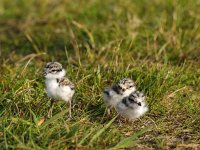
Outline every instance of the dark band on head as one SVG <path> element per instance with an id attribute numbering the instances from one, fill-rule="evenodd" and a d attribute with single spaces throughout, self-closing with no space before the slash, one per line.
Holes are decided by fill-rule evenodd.
<path id="1" fill-rule="evenodd" d="M 50 69 L 53 68 L 61 68 L 62 70 L 62 65 L 60 63 L 56 62 L 48 62 L 45 67 Z"/>
<path id="2" fill-rule="evenodd" d="M 134 99 L 136 98 L 131 96 L 127 99 L 129 99 L 130 103 L 136 103 Z"/>
<path id="3" fill-rule="evenodd" d="M 120 94 L 120 90 L 121 88 L 118 84 L 114 84 L 116 85 L 113 85 L 112 89 L 118 94 Z"/>
<path id="4" fill-rule="evenodd" d="M 126 100 L 127 97 L 126 97 L 122 99 L 122 103 L 127 107 L 129 107 L 129 106 Z"/>

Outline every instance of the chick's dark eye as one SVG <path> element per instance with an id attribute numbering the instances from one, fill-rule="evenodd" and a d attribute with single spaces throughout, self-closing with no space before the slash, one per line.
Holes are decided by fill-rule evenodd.
<path id="1" fill-rule="evenodd" d="M 120 89 L 122 89 L 122 87 L 118 85 L 117 87 Z"/>
<path id="2" fill-rule="evenodd" d="M 134 86 L 131 86 L 133 85 L 129 86 L 131 88 Z"/>

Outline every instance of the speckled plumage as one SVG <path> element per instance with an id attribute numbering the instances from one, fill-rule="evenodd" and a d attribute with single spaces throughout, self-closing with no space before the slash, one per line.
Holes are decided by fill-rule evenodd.
<path id="1" fill-rule="evenodd" d="M 75 92 L 74 88 L 74 84 L 67 78 L 65 77 L 61 79 L 60 79 L 58 83 L 59 84 L 57 90 L 57 96 L 61 99 L 65 101 L 70 101 L 72 98 Z"/>
<path id="2" fill-rule="evenodd" d="M 115 84 L 111 87 L 105 88 L 103 93 L 103 97 L 104 101 L 105 102 L 107 106 L 111 107 L 115 107 L 123 98 L 129 95 L 130 95 L 130 93 L 135 91 L 136 89 L 134 81 L 128 78 L 125 78 L 119 81 L 119 82 Z"/>
<path id="3" fill-rule="evenodd" d="M 145 101 L 145 97 L 144 94 L 138 91 L 135 91 L 133 92 L 128 96 L 124 98 L 117 104 L 116 109 L 119 114 L 124 117 L 130 120 L 134 120 L 144 115 L 148 110 L 148 108 Z"/>
<path id="4" fill-rule="evenodd" d="M 44 74 L 43 74 L 46 79 L 52 79 L 59 78 L 57 79 L 64 77 L 66 73 L 64 69 L 63 69 L 61 64 L 57 62 L 48 62 L 45 67 L 44 70 Z"/>
<path id="5" fill-rule="evenodd" d="M 46 87 L 47 95 L 53 99 L 54 100 L 61 99 L 67 102 L 69 102 L 69 107 L 70 117 L 71 115 L 71 101 L 73 96 L 75 92 L 74 87 L 74 85 L 68 78 L 64 77 L 66 73 L 64 69 L 63 69 L 61 64 L 57 62 L 48 62 L 45 67 L 44 70 L 45 83 Z"/>

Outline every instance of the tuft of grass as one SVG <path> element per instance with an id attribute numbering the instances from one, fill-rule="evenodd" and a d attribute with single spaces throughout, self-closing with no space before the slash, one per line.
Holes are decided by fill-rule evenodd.
<path id="1" fill-rule="evenodd" d="M 79 1 L 59 0 L 55 1 L 23 0 L 16 1 L 10 0 L 0 0 L 0 148 L 5 149 L 120 149 L 124 148 L 131 149 L 199 149 L 200 133 L 200 108 L 200 81 L 200 46 L 199 9 L 199 0 L 188 1 L 188 0 L 167 1 L 157 0 L 147 1 L 125 0 L 111 0 L 103 2 L 99 0 L 85 0 Z M 125 123 L 119 124 L 115 118 L 117 114 L 113 114 L 113 119 L 104 118 L 105 122 L 101 123 L 105 108 L 101 95 L 104 87 L 108 86 L 124 77 L 128 77 L 136 80 L 137 88 L 145 93 L 149 107 L 149 112 L 142 118 L 132 123 Z M 53 109 L 53 117 L 39 127 L 38 122 L 46 115 L 50 102 L 45 92 L 44 81 L 42 75 L 44 64 L 49 61 L 59 61 L 67 71 L 67 76 L 76 84 L 76 93 L 73 99 L 73 119 L 69 121 L 68 116 L 67 103 L 58 100 Z M 152 130 L 145 130 L 150 126 Z"/>
<path id="2" fill-rule="evenodd" d="M 138 138 L 140 136 L 149 130 L 149 127 L 148 129 L 146 128 L 144 129 L 143 129 L 140 131 L 132 135 L 131 136 L 124 139 L 115 145 L 114 147 L 110 148 L 110 150 L 120 149 L 124 148 L 128 148 L 132 147 L 135 143 L 134 140 L 135 142 Z"/>

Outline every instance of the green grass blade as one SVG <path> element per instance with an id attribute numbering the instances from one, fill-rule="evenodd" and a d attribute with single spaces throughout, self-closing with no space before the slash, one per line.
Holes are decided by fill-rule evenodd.
<path id="1" fill-rule="evenodd" d="M 35 125 L 39 124 L 38 123 L 38 121 L 37 117 L 34 112 L 30 109 L 29 110 L 31 114 L 32 114 Z"/>
<path id="2" fill-rule="evenodd" d="M 85 142 L 88 137 L 93 133 L 94 129 L 93 127 L 80 141 L 78 144 L 81 145 Z"/>
<path id="3" fill-rule="evenodd" d="M 145 128 L 129 137 L 128 137 L 121 141 L 113 147 L 108 150 L 112 150 L 124 148 L 127 148 L 131 146 L 133 146 L 134 142 L 135 141 L 139 138 L 138 137 L 150 130 L 149 126 L 148 128 Z"/>
<path id="4" fill-rule="evenodd" d="M 89 143 L 91 144 L 99 137 L 100 137 L 101 134 L 112 124 L 117 117 L 116 115 L 111 121 L 110 121 L 101 129 L 93 136 Z"/>
<path id="5" fill-rule="evenodd" d="M 6 129 L 4 129 L 4 138 L 5 148 L 8 149 L 8 144 L 7 139 L 6 135 L 7 137 L 6 133 Z"/>
<path id="6" fill-rule="evenodd" d="M 46 126 L 59 119 L 62 117 L 63 117 L 63 115 L 69 110 L 66 110 L 62 111 L 49 119 L 41 126 L 41 128 L 45 128 Z"/>
<path id="7" fill-rule="evenodd" d="M 7 133 L 9 133 L 18 143 L 22 144 L 22 143 L 18 137 L 11 132 L 9 130 L 5 129 Z"/>
<path id="8" fill-rule="evenodd" d="M 13 122 L 18 123 L 20 122 L 24 124 L 31 125 L 32 125 L 32 123 L 28 121 L 21 118 L 14 118 L 13 116 L 12 120 Z"/>
<path id="9" fill-rule="evenodd" d="M 79 124 L 75 124 L 75 125 L 71 127 L 69 132 L 66 137 L 66 138 L 70 138 L 74 136 L 79 130 Z"/>

